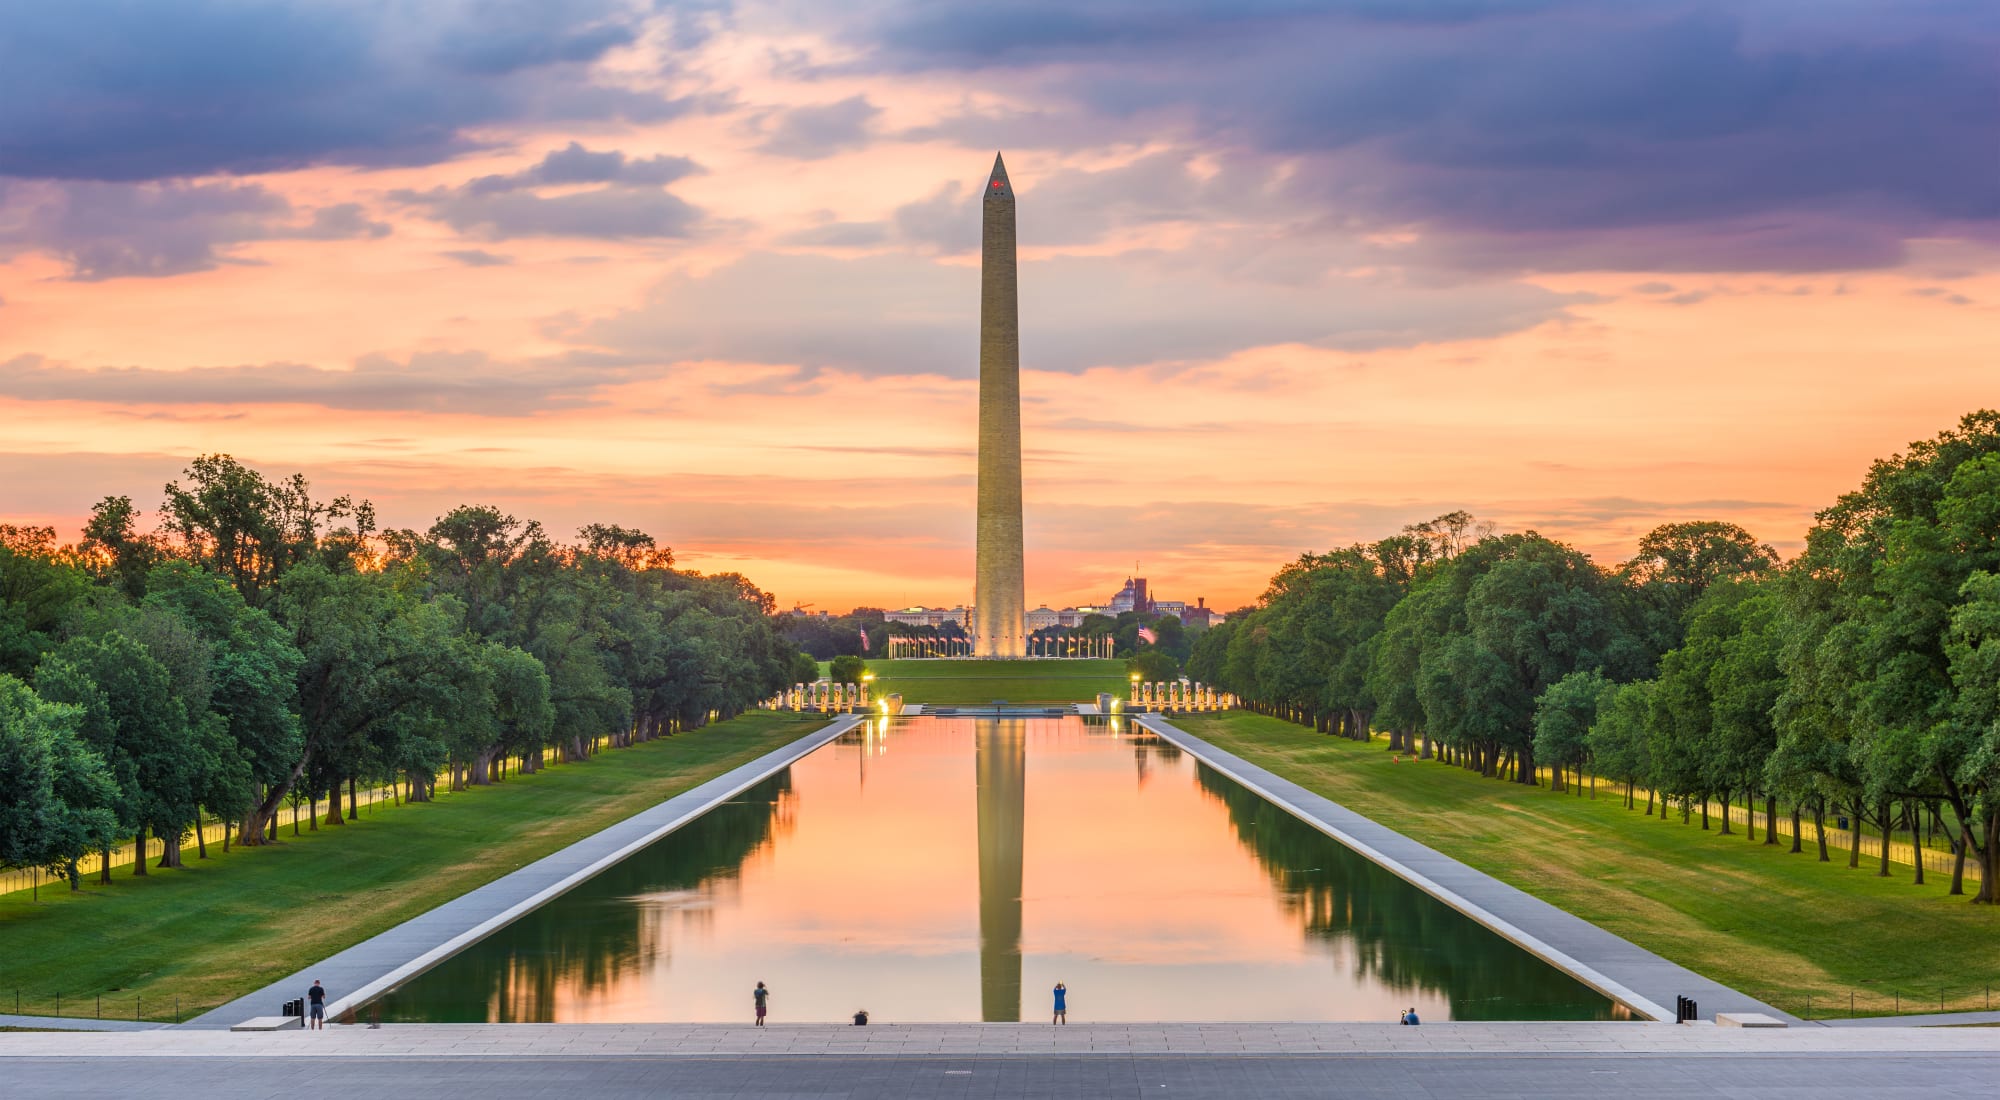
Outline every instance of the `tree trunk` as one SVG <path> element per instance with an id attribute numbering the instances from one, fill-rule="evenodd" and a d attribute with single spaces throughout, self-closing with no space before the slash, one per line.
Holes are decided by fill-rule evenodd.
<path id="1" fill-rule="evenodd" d="M 1725 790 L 1721 796 L 1721 824 L 1720 835 L 1727 836 L 1732 835 L 1730 811 L 1730 792 Z M 1707 828 L 1707 800 L 1704 798 L 1704 828 Z"/>
<path id="2" fill-rule="evenodd" d="M 1894 825 L 1894 819 L 1891 813 L 1891 804 L 1885 799 L 1879 806 L 1879 815 L 1882 833 L 1879 867 L 1877 877 L 1890 877 L 1890 849 Z"/>
<path id="3" fill-rule="evenodd" d="M 311 745 L 296 763 L 283 783 L 267 788 L 265 797 L 245 818 L 238 839 L 240 844 L 253 845 L 276 841 L 275 813 L 303 774 L 312 757 Z"/>
<path id="4" fill-rule="evenodd" d="M 1565 793 L 1567 789 L 1564 782 L 1564 769 L 1560 764 L 1551 769 L 1550 792 L 1555 793 Z"/>
<path id="5" fill-rule="evenodd" d="M 1802 836 L 1801 813 L 1799 804 L 1795 801 L 1792 807 L 1790 816 L 1792 835 L 1792 841 L 1789 854 L 1799 854 L 1802 850 Z"/>
<path id="6" fill-rule="evenodd" d="M 341 808 L 341 782 L 336 778 L 330 781 L 327 794 L 328 806 L 325 816 L 325 823 L 329 826 L 344 825 Z"/>
<path id="7" fill-rule="evenodd" d="M 198 859 L 206 859 L 207 857 L 201 811 L 197 807 L 194 825 L 194 834 L 197 845 Z"/>
<path id="8" fill-rule="evenodd" d="M 1766 800 L 1765 844 L 1775 846 L 1777 842 L 1777 834 L 1775 825 L 1778 818 L 1777 799 L 1774 793 L 1767 793 Z M 1796 823 L 1793 830 L 1796 834 Z"/>
<path id="9" fill-rule="evenodd" d="M 1920 814 L 1912 808 L 1911 803 L 1905 802 L 1905 816 L 1909 823 L 1912 834 L 1914 873 L 1914 885 L 1925 885 L 1925 863 L 1926 847 L 1922 842 Z"/>
<path id="10" fill-rule="evenodd" d="M 146 876 L 148 872 L 146 863 L 148 856 L 146 849 L 146 842 L 148 834 L 147 828 L 141 825 L 135 835 L 135 842 L 134 876 Z"/>
<path id="11" fill-rule="evenodd" d="M 348 780 L 348 819 L 353 821 L 358 815 L 357 778 L 351 775 Z"/>
<path id="12" fill-rule="evenodd" d="M 1830 862 L 1825 826 L 1825 801 L 1823 796 L 1815 799 L 1814 810 L 1818 856 L 1818 861 L 1823 863 Z"/>
<path id="13" fill-rule="evenodd" d="M 112 850 L 108 844 L 102 848 L 100 855 L 100 867 L 99 884 L 106 886 L 111 885 L 111 868 Z"/>
<path id="14" fill-rule="evenodd" d="M 1947 839 L 1951 842 L 1954 858 L 1949 895 L 1962 897 L 1966 850 L 1963 834 L 1963 825 L 1961 825 L 1961 836 L 1956 839 L 1952 838 L 1947 827 Z"/>
<path id="15" fill-rule="evenodd" d="M 1710 827 L 1709 799 L 1705 792 L 1701 798 L 1701 827 L 1703 831 L 1708 831 Z M 1726 817 L 1725 819 L 1725 830 L 1726 828 Z"/>
<path id="16" fill-rule="evenodd" d="M 313 792 L 306 800 L 308 811 L 309 830 L 316 832 L 318 828 L 318 816 L 317 812 L 318 792 Z M 297 831 L 295 819 L 295 836 Z"/>
<path id="17" fill-rule="evenodd" d="M 1984 843 L 1977 849 L 1981 871 L 1981 882 L 1979 890 L 1974 899 L 1974 903 L 1993 904 L 1996 900 L 1996 891 L 2000 889 L 2000 812 L 1988 807 L 1984 812 Z M 1971 823 L 1962 819 L 1961 827 L 1969 841 Z"/>
<path id="18" fill-rule="evenodd" d="M 172 836 L 162 834 L 160 838 L 163 845 L 163 851 L 155 867 L 160 868 L 175 869 L 183 867 L 181 855 L 182 841 L 177 830 Z"/>
<path id="19" fill-rule="evenodd" d="M 1857 800 L 1854 804 L 1854 817 L 1850 824 L 1850 854 L 1849 869 L 1858 869 L 1863 821 L 1861 810 L 1861 803 Z"/>

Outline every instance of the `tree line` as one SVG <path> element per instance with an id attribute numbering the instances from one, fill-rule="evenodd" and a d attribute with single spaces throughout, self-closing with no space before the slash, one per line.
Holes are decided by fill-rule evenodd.
<path id="1" fill-rule="evenodd" d="M 135 839 L 135 874 L 146 874 L 146 838 L 166 840 L 159 867 L 178 867 L 190 832 L 204 857 L 203 819 L 227 821 L 237 844 L 272 841 L 282 805 L 326 798 L 325 825 L 341 825 L 343 785 L 352 817 L 359 783 L 389 782 L 410 801 L 430 800 L 442 774 L 454 790 L 705 724 L 712 716 L 729 717 L 774 694 L 812 662 L 783 639 L 772 621 L 773 599 L 737 574 L 703 575 L 673 568 L 673 553 L 644 532 L 593 523 L 569 543 L 489 506 L 456 507 L 425 530 L 379 530 L 368 501 L 315 499 L 302 475 L 277 481 L 223 455 L 198 457 L 166 491 L 157 528 L 141 531 L 142 512 L 125 495 L 100 501 L 77 544 L 59 546 L 54 529 L 0 526 L 0 867 L 41 868 L 78 884 L 77 861 L 101 851 L 106 882 L 113 839 Z"/>
<path id="2" fill-rule="evenodd" d="M 1386 732 L 1390 749 L 1560 791 L 1587 771 L 1624 785 L 1626 805 L 1706 814 L 1711 801 L 1726 807 L 1762 802 L 1768 823 L 1789 807 L 1795 852 L 1804 815 L 1820 825 L 1819 858 L 1826 861 L 1826 815 L 1853 818 L 1855 866 L 1863 826 L 1883 831 L 1882 875 L 1893 830 L 1941 832 L 1955 854 L 1951 892 L 1962 893 L 1965 862 L 1981 870 L 1976 902 L 1994 903 L 2000 882 L 2000 412 L 1976 411 L 1942 434 L 1873 464 L 1862 484 L 1816 515 L 1802 553 L 1788 562 L 1737 525 L 1709 520 L 1662 525 L 1643 538 L 1632 560 L 1607 569 L 1574 548 L 1531 532 L 1502 533 L 1454 511 L 1375 543 L 1304 556 L 1280 569 L 1259 601 L 1196 639 L 1188 675 L 1235 692 L 1256 709 L 1356 739 Z"/>

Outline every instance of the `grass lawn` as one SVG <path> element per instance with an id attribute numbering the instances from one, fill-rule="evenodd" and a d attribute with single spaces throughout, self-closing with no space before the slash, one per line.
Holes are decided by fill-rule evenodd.
<path id="1" fill-rule="evenodd" d="M 1877 878 L 1874 860 L 1850 871 L 1840 849 L 1821 865 L 1811 844 L 1794 856 L 1785 837 L 1774 847 L 1731 836 L 1645 815 L 1643 799 L 1630 811 L 1615 797 L 1584 798 L 1488 779 L 1434 762 L 1394 761 L 1380 740 L 1365 744 L 1321 735 L 1278 719 L 1240 712 L 1173 719 L 1179 727 L 1670 959 L 1802 1016 L 1810 994 L 1814 1017 L 1848 1014 L 1850 992 L 1860 1015 L 1884 1014 L 1904 1012 L 1938 1012 L 1940 993 L 1952 1012 L 1985 1008 L 1990 984 L 2000 987 L 2000 910 L 1947 896 L 1948 876 L 1931 873 L 1928 886 L 1913 886 L 1911 867 L 1891 864 L 1891 878 Z"/>
<path id="2" fill-rule="evenodd" d="M 154 871 L 143 879 L 117 868 L 110 888 L 88 883 L 81 893 L 44 885 L 39 903 L 22 890 L 0 897 L 0 1012 L 13 1012 L 17 990 L 23 1013 L 50 1014 L 60 991 L 64 1015 L 90 1014 L 100 994 L 106 1017 L 172 1019 L 177 996 L 183 1019 L 250 992 L 806 734 L 824 723 L 822 716 L 754 712 L 701 730 L 599 754 L 591 759 L 458 794 L 442 793 L 436 803 L 384 808 L 352 824 L 295 837 L 281 831 L 282 843 L 196 859 L 190 849 L 185 871 Z"/>
<path id="3" fill-rule="evenodd" d="M 1092 701 L 1100 691 L 1123 697 L 1129 690 L 1125 661 L 1109 659 L 1038 659 L 1004 660 L 934 659 L 930 660 L 873 660 L 866 667 L 876 678 L 871 689 L 876 697 L 901 692 L 906 703 L 937 705 L 987 704 L 999 699 L 1012 703 L 1063 703 Z"/>

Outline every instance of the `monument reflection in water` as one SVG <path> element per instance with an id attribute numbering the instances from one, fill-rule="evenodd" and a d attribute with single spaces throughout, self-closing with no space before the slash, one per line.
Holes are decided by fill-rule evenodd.
<path id="1" fill-rule="evenodd" d="M 754 982 L 770 983 L 773 1021 L 840 1021 L 864 1007 L 880 1022 L 1046 1019 L 1051 986 L 1066 982 L 1074 1020 L 1389 1020 L 1413 1005 L 1428 1019 L 1586 1019 L 1624 1016 L 1616 1005 L 1150 735 L 1081 719 L 930 718 L 873 721 L 411 982 L 384 1001 L 385 1019 L 456 1021 L 747 1021 Z"/>

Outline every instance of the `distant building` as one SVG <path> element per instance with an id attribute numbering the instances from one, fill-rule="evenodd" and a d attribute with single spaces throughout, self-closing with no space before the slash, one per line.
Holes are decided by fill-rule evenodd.
<path id="1" fill-rule="evenodd" d="M 1067 607 L 1059 613 L 1058 625 L 1072 628 L 1080 626 L 1084 618 L 1093 615 L 1112 617 L 1112 613 L 1106 607 L 1086 605 L 1074 607 Z"/>
<path id="2" fill-rule="evenodd" d="M 1031 633 L 1041 630 L 1060 625 L 1063 613 L 1043 605 L 1026 613 L 1025 618 L 1026 629 Z"/>
<path id="3" fill-rule="evenodd" d="M 883 613 L 885 620 L 912 626 L 939 627 L 949 623 L 954 623 L 963 628 L 970 618 L 971 609 L 961 605 L 950 609 L 917 606 Z"/>
<path id="4" fill-rule="evenodd" d="M 1128 577 L 1123 588 L 1110 600 L 1109 607 L 1114 615 L 1129 612 L 1137 612 L 1143 615 L 1154 615 L 1154 605 L 1150 597 L 1146 578 L 1132 578 Z"/>
<path id="5" fill-rule="evenodd" d="M 1184 626 L 1195 627 L 1206 627 L 1216 625 L 1223 621 L 1224 615 L 1205 606 L 1205 597 L 1198 597 L 1197 606 L 1189 608 L 1182 604 L 1178 614 Z"/>
<path id="6" fill-rule="evenodd" d="M 1113 616 L 1133 610 L 1150 619 L 1168 615 L 1176 616 L 1184 625 L 1204 627 L 1219 623 L 1224 619 L 1221 614 L 1205 606 L 1205 598 L 1198 598 L 1196 606 L 1191 607 L 1181 600 L 1156 600 L 1145 577 L 1128 577 L 1124 586 L 1111 600 L 1106 611 Z"/>

